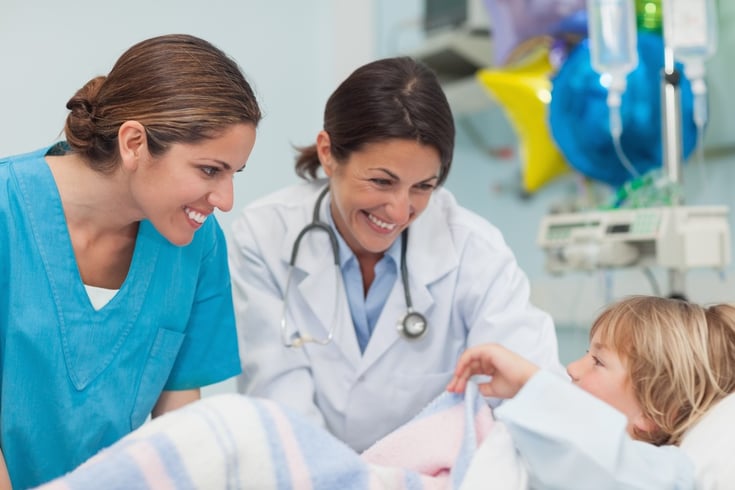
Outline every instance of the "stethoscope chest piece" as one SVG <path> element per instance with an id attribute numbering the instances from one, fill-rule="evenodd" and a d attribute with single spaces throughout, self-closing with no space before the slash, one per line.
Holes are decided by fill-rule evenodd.
<path id="1" fill-rule="evenodd" d="M 287 322 L 287 316 L 289 292 L 293 267 L 295 266 L 301 240 L 309 231 L 320 230 L 327 234 L 333 255 L 335 271 L 335 282 L 340 289 L 341 281 L 338 241 L 335 233 L 329 225 L 319 219 L 319 212 L 322 201 L 329 190 L 328 185 L 319 195 L 313 210 L 311 222 L 299 232 L 292 248 L 288 277 L 283 295 L 283 304 L 281 320 L 281 338 L 284 346 L 296 348 L 302 347 L 307 343 L 315 343 L 321 345 L 328 345 L 333 339 L 341 295 L 339 288 L 335 296 L 335 317 L 327 336 L 323 338 L 315 338 L 309 335 L 303 335 L 297 330 L 290 334 Z M 397 327 L 399 332 L 405 339 L 412 340 L 417 339 L 423 336 L 429 324 L 423 314 L 414 311 L 409 288 L 406 257 L 408 238 L 408 228 L 402 231 L 401 243 L 400 274 L 407 308 L 407 312 L 398 323 Z"/>
<path id="2" fill-rule="evenodd" d="M 417 339 L 423 336 L 427 329 L 428 323 L 425 317 L 420 313 L 412 311 L 409 311 L 398 324 L 397 327 L 399 331 L 405 338 L 410 340 Z"/>

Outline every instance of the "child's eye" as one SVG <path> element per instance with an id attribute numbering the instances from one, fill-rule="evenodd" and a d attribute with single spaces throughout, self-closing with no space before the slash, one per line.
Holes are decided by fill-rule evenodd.
<path id="1" fill-rule="evenodd" d="M 595 355 L 593 354 L 588 350 L 586 350 L 586 355 L 590 357 L 592 359 L 594 367 L 595 366 L 604 366 L 603 362 Z"/>

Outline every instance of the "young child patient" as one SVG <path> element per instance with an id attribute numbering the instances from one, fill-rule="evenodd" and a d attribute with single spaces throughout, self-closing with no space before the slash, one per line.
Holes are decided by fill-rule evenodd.
<path id="1" fill-rule="evenodd" d="M 709 409 L 735 390 L 735 307 L 723 304 L 706 308 L 680 300 L 635 295 L 608 306 L 591 327 L 589 351 L 567 367 L 572 384 L 539 368 L 525 359 L 497 344 L 487 344 L 468 349 L 461 357 L 447 390 L 462 393 L 469 377 L 479 374 L 492 377 L 479 383 L 480 392 L 486 396 L 510 399 L 495 410 L 496 418 L 507 425 L 517 450 L 527 464 L 533 488 L 625 488 L 668 489 L 701 487 L 702 459 L 678 447 Z M 727 481 L 709 468 L 705 475 L 709 482 Z M 731 395 L 723 407 L 734 401 Z"/>

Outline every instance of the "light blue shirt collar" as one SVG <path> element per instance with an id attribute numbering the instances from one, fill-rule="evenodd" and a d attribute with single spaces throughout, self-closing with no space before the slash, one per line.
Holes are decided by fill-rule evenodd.
<path id="1" fill-rule="evenodd" d="M 363 353 L 398 276 L 398 268 L 400 264 L 400 255 L 402 235 L 395 240 L 375 266 L 375 278 L 366 296 L 364 292 L 362 275 L 357 258 L 337 229 L 330 211 L 331 194 L 325 200 L 327 222 L 334 231 L 337 238 L 340 265 L 347 298 L 360 349 Z"/>

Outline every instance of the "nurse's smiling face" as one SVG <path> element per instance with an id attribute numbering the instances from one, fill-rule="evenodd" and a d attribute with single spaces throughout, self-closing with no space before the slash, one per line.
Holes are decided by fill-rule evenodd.
<path id="1" fill-rule="evenodd" d="M 194 234 L 215 209 L 225 212 L 230 211 L 233 205 L 233 178 L 235 173 L 243 169 L 255 143 L 255 127 L 250 124 L 237 124 L 229 128 L 220 136 L 194 144 L 175 143 L 162 157 L 143 159 L 137 166 L 131 180 L 130 189 L 143 217 L 147 218 L 162 235 L 173 244 L 182 246 L 191 242 Z"/>
<path id="2" fill-rule="evenodd" d="M 338 231 L 359 259 L 372 255 L 380 257 L 404 230 L 424 211 L 437 184 L 441 164 L 439 153 L 434 147 L 421 144 L 413 140 L 393 139 L 365 145 L 360 151 L 353 152 L 345 162 L 337 162 L 330 153 L 329 135 L 322 130 L 317 139 L 317 148 L 323 169 L 330 180 L 331 212 Z"/>

